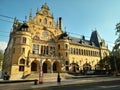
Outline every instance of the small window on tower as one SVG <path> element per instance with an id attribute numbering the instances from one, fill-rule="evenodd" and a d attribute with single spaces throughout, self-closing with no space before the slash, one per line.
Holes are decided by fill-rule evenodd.
<path id="1" fill-rule="evenodd" d="M 21 53 L 25 53 L 25 48 L 22 48 L 21 51 Z"/>
<path id="2" fill-rule="evenodd" d="M 26 43 L 26 37 L 23 37 L 22 42 L 22 43 Z"/>

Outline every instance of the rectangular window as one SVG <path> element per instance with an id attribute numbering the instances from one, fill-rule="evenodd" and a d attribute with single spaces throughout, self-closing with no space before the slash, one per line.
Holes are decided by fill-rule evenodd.
<path id="1" fill-rule="evenodd" d="M 71 54 L 73 54 L 73 48 L 70 49 Z"/>
<path id="2" fill-rule="evenodd" d="M 78 49 L 76 49 L 76 53 L 78 56 Z"/>
<path id="3" fill-rule="evenodd" d="M 60 44 L 58 44 L 58 51 L 60 48 Z"/>
<path id="4" fill-rule="evenodd" d="M 19 71 L 24 71 L 24 66 L 19 66 Z"/>
<path id="5" fill-rule="evenodd" d="M 23 37 L 22 39 L 22 43 L 26 43 L 27 40 L 26 37 Z"/>
<path id="6" fill-rule="evenodd" d="M 21 53 L 25 53 L 25 48 L 22 48 L 21 51 Z"/>
<path id="7" fill-rule="evenodd" d="M 66 49 L 68 49 L 68 44 L 65 44 L 64 47 Z"/>
<path id="8" fill-rule="evenodd" d="M 48 53 L 49 49 L 48 51 L 49 47 L 47 45 L 46 47 L 46 53 L 48 56 Z"/>
<path id="9" fill-rule="evenodd" d="M 32 49 L 33 53 L 34 54 L 39 54 L 39 45 L 35 44 L 33 44 L 33 51 Z"/>
<path id="10" fill-rule="evenodd" d="M 43 46 L 41 44 L 41 55 L 43 55 Z"/>

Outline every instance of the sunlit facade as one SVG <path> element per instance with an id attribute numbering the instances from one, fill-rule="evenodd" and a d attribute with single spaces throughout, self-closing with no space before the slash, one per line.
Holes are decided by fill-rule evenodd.
<path id="1" fill-rule="evenodd" d="M 62 20 L 61 16 L 57 21 L 54 21 L 54 18 L 50 11 L 49 7 L 46 4 L 42 5 L 41 10 L 37 10 L 36 15 L 35 17 L 32 17 L 32 12 L 30 12 L 29 19 L 29 21 L 24 21 L 26 22 L 20 23 L 15 17 L 13 25 L 13 29 L 10 33 L 10 37 L 9 42 L 5 51 L 4 57 L 3 68 L 3 72 L 7 72 L 10 74 L 10 78 L 13 79 L 19 79 L 23 76 L 31 74 L 33 72 L 38 72 L 40 71 L 40 67 L 42 67 L 43 73 L 47 73 L 68 72 L 79 72 L 82 70 L 92 70 L 99 69 L 99 65 L 98 64 L 100 60 L 109 55 L 109 51 L 107 47 L 105 45 L 105 41 L 101 39 L 101 38 L 96 30 L 92 32 L 90 39 L 91 40 L 86 40 L 84 35 L 82 38 L 78 38 L 74 37 L 68 35 L 67 32 L 63 32 L 62 27 Z"/>

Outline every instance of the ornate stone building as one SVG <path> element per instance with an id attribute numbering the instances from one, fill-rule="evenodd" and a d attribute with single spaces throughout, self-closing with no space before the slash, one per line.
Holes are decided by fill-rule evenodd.
<path id="1" fill-rule="evenodd" d="M 22 78 L 23 74 L 26 75 L 30 74 L 33 72 L 38 72 L 40 71 L 40 67 L 42 67 L 43 73 L 47 73 L 64 72 L 69 71 L 74 72 L 78 72 L 81 70 L 92 70 L 99 69 L 99 65 L 98 64 L 100 60 L 102 60 L 105 56 L 109 55 L 109 51 L 107 47 L 105 45 L 105 41 L 101 39 L 96 30 L 92 32 L 90 39 L 91 40 L 86 40 L 84 35 L 82 38 L 80 38 L 72 37 L 67 34 L 67 32 L 63 32 L 62 29 L 62 18 L 60 17 L 58 21 L 55 22 L 53 16 L 50 12 L 50 11 L 49 7 L 46 4 L 42 5 L 41 10 L 37 10 L 36 15 L 35 17 L 32 17 L 32 12 L 30 12 L 29 21 L 24 21 L 26 22 L 20 23 L 15 17 L 13 25 L 13 29 L 10 34 L 10 38 L 6 49 L 4 54 L 3 71 L 3 72 L 7 72 L 11 75 L 11 79 L 18 79 Z"/>

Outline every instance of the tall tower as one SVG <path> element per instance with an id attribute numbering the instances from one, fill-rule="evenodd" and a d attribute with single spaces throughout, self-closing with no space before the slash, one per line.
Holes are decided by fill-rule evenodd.
<path id="1" fill-rule="evenodd" d="M 30 61 L 28 59 L 28 55 L 31 48 L 31 33 L 29 31 L 27 23 L 24 23 L 22 24 L 17 21 L 16 22 L 16 18 L 15 21 L 13 25 L 13 30 L 10 35 L 10 39 L 8 48 L 10 48 L 11 52 L 9 63 L 8 67 L 11 67 L 7 70 L 4 69 L 6 73 L 7 72 L 11 75 L 10 79 L 19 78 L 20 78 L 24 75 L 23 74 L 22 70 L 23 71 L 26 71 L 27 69 L 28 74 L 30 70 L 29 67 L 29 63 Z M 3 68 L 7 66 L 5 65 L 4 65 Z M 21 72 L 22 72 L 21 74 L 20 72 Z"/>

